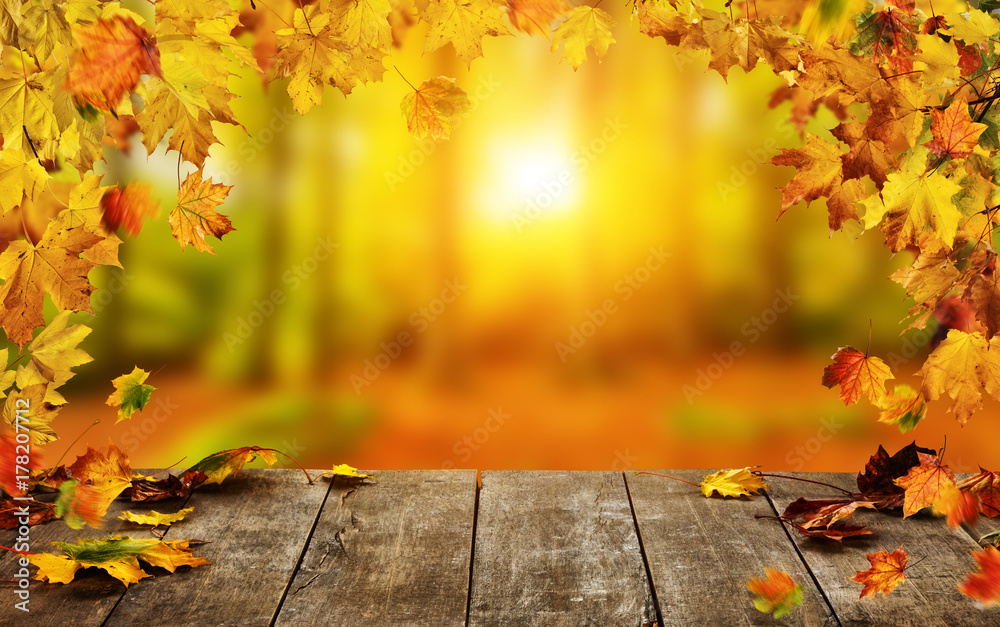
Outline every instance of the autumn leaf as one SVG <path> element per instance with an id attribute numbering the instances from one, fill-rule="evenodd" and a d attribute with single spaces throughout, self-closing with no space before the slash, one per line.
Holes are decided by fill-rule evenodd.
<path id="1" fill-rule="evenodd" d="M 983 606 L 990 607 L 1000 602 L 1000 550 L 992 546 L 988 546 L 981 550 L 972 552 L 977 564 L 978 570 L 974 571 L 968 575 L 959 586 L 959 590 L 964 594 L 975 600 Z"/>
<path id="2" fill-rule="evenodd" d="M 59 495 L 55 503 L 55 516 L 62 519 L 71 529 L 81 529 L 85 524 L 97 528 L 101 527 L 108 503 L 104 501 L 99 492 L 95 487 L 87 485 L 75 478 L 64 480 L 59 486 L 58 491 Z"/>
<path id="3" fill-rule="evenodd" d="M 751 473 L 749 467 L 741 469 L 720 470 L 705 477 L 700 486 L 705 497 L 711 497 L 713 492 L 725 497 L 751 496 L 768 487 L 763 479 Z"/>
<path id="4" fill-rule="evenodd" d="M 530 35 L 537 34 L 549 38 L 551 33 L 551 24 L 559 18 L 567 16 L 573 7 L 564 0 L 506 0 L 506 11 L 508 18 L 515 29 Z"/>
<path id="5" fill-rule="evenodd" d="M 372 478 L 372 475 L 367 473 L 361 473 L 355 468 L 346 464 L 334 465 L 333 470 L 324 472 L 321 476 L 331 476 L 335 478 L 358 479 Z"/>
<path id="6" fill-rule="evenodd" d="M 803 603 L 803 593 L 802 586 L 794 582 L 788 573 L 772 568 L 767 568 L 765 572 L 767 578 L 763 579 L 755 577 L 746 582 L 746 587 L 755 595 L 754 604 L 755 608 L 766 614 L 772 614 L 775 619 L 780 619 L 787 615 L 796 607 Z"/>
<path id="7" fill-rule="evenodd" d="M 429 0 L 427 7 L 419 16 L 431 26 L 425 38 L 424 53 L 430 53 L 450 42 L 461 59 L 470 67 L 473 60 L 482 56 L 482 39 L 487 36 L 500 36 L 510 34 L 502 20 L 503 15 L 497 4 L 489 0 Z"/>
<path id="8" fill-rule="evenodd" d="M 401 109 L 411 135 L 420 141 L 428 137 L 438 140 L 448 139 L 453 128 L 458 122 L 460 117 L 471 109 L 471 102 L 466 92 L 456 86 L 454 78 L 440 76 L 423 82 L 419 88 L 403 97 Z"/>
<path id="9" fill-rule="evenodd" d="M 880 406 L 881 412 L 877 421 L 887 424 L 896 424 L 903 434 L 914 428 L 926 416 L 927 402 L 923 395 L 906 384 L 898 384 L 885 398 Z"/>
<path id="10" fill-rule="evenodd" d="M 800 498 L 788 505 L 781 516 L 782 520 L 799 524 L 806 529 L 827 529 L 839 522 L 850 518 L 858 508 L 875 509 L 875 504 L 869 501 L 861 501 L 846 499 L 810 500 Z"/>
<path id="11" fill-rule="evenodd" d="M 16 501 L 12 499 L 0 500 L 0 529 L 16 529 L 23 525 L 24 507 L 28 509 L 27 522 L 29 527 L 47 523 L 55 518 L 55 508 L 54 503 L 40 502 L 33 499 L 29 501 Z"/>
<path id="12" fill-rule="evenodd" d="M 118 377 L 112 381 L 115 390 L 106 401 L 107 406 L 119 406 L 118 416 L 116 423 L 132 417 L 136 411 L 141 411 L 149 401 L 151 394 L 156 388 L 144 383 L 148 377 L 150 373 L 135 366 L 132 372 Z"/>
<path id="13" fill-rule="evenodd" d="M 795 69 L 799 64 L 798 37 L 781 28 L 781 18 L 775 17 L 753 20 L 740 19 L 732 20 L 725 14 L 704 10 L 702 26 L 703 37 L 711 52 L 710 67 L 727 79 L 729 69 L 736 66 L 750 73 L 762 60 L 776 73 Z"/>
<path id="14" fill-rule="evenodd" d="M 155 511 L 151 511 L 145 514 L 141 514 L 130 511 L 124 511 L 118 517 L 119 519 L 141 525 L 160 526 L 169 526 L 184 519 L 187 515 L 195 509 L 194 507 L 188 507 L 180 510 L 174 513 L 160 513 Z"/>
<path id="15" fill-rule="evenodd" d="M 864 499 L 875 503 L 878 509 L 890 509 L 902 507 L 905 499 L 905 490 L 896 484 L 895 480 L 908 474 L 911 468 L 919 466 L 921 462 L 921 455 L 935 455 L 935 450 L 920 447 L 913 442 L 898 451 L 890 457 L 881 445 L 867 463 L 864 471 L 857 476 L 858 490 Z"/>
<path id="16" fill-rule="evenodd" d="M 951 328 L 947 336 L 929 356 L 918 373 L 924 379 L 922 389 L 925 396 L 931 400 L 936 400 L 945 392 L 954 400 L 949 411 L 954 412 L 959 422 L 964 424 L 972 414 L 982 406 L 981 387 L 995 398 L 1000 398 L 1000 339 L 994 337 L 988 341 L 979 333 L 967 333 Z"/>
<path id="17" fill-rule="evenodd" d="M 943 16 L 949 27 L 943 32 L 969 44 L 986 44 L 996 35 L 1000 32 L 1000 23 L 991 15 L 983 11 L 969 7 L 965 15 L 958 13 L 948 13 Z"/>
<path id="18" fill-rule="evenodd" d="M 178 540 L 136 539 L 115 535 L 103 540 L 82 540 L 75 544 L 53 542 L 65 555 L 38 553 L 27 555 L 27 559 L 38 568 L 35 580 L 66 584 L 71 582 L 80 568 L 98 568 L 104 570 L 127 586 L 151 575 L 142 570 L 138 560 L 174 572 L 179 565 L 195 567 L 211 563 L 191 553 L 191 545 L 200 542 L 196 540 Z"/>
<path id="19" fill-rule="evenodd" d="M 791 207 L 804 200 L 807 204 L 824 197 L 828 197 L 827 206 L 830 214 L 829 225 L 832 230 L 839 230 L 846 221 L 858 218 L 854 204 L 863 197 L 863 186 L 857 181 L 844 179 L 843 154 L 838 146 L 807 132 L 805 146 L 797 149 L 783 149 L 770 162 L 776 166 L 794 166 L 798 171 L 784 188 L 780 216 Z"/>
<path id="20" fill-rule="evenodd" d="M 10 392 L 5 401 L 2 411 L 2 421 L 13 431 L 18 421 L 18 409 L 22 410 L 19 415 L 24 416 L 26 407 L 30 409 L 28 416 L 30 423 L 29 437 L 31 445 L 42 446 L 58 439 L 51 426 L 51 422 L 60 411 L 60 407 L 47 400 L 49 387 L 47 383 L 30 384 L 22 389 L 15 389 Z"/>
<path id="21" fill-rule="evenodd" d="M 392 36 L 388 16 L 391 11 L 391 4 L 389 0 L 333 0 L 329 8 L 334 26 L 334 32 L 350 46 L 357 47 L 370 47 L 386 49 L 392 44 Z"/>
<path id="22" fill-rule="evenodd" d="M 36 371 L 40 379 L 53 382 L 59 387 L 75 375 L 71 368 L 94 361 L 87 353 L 78 347 L 79 343 L 90 334 L 91 329 L 82 324 L 68 325 L 70 312 L 64 311 L 57 314 L 52 320 L 34 339 L 28 346 L 31 358 L 26 369 L 30 373 Z"/>
<path id="23" fill-rule="evenodd" d="M 918 452 L 920 464 L 910 469 L 906 475 L 895 480 L 896 485 L 905 490 L 903 511 L 905 517 L 913 515 L 924 508 L 934 505 L 940 501 L 948 490 L 956 490 L 955 476 L 948 466 L 941 465 L 938 456 Z"/>
<path id="24" fill-rule="evenodd" d="M 1000 548 L 1000 530 L 997 530 L 984 535 L 979 538 L 979 543 L 983 545 L 991 545 Z"/>
<path id="25" fill-rule="evenodd" d="M 983 514 L 990 518 L 1000 515 L 1000 473 L 988 471 L 980 468 L 980 472 L 958 482 L 958 488 L 964 492 L 968 492 L 977 496 L 981 504 Z"/>
<path id="26" fill-rule="evenodd" d="M 6 494 L 17 497 L 27 493 L 29 484 L 23 479 L 19 480 L 19 476 L 23 477 L 25 470 L 30 471 L 42 468 L 39 454 L 22 456 L 26 449 L 23 444 L 19 447 L 16 438 L 15 430 L 4 426 L 0 431 L 0 487 Z"/>
<path id="27" fill-rule="evenodd" d="M 930 152 L 938 156 L 947 156 L 954 159 L 964 158 L 971 154 L 978 144 L 979 137 L 988 127 L 984 124 L 972 122 L 967 101 L 961 94 L 944 110 L 935 109 L 931 111 L 931 131 L 933 135 L 933 139 L 925 144 Z"/>
<path id="28" fill-rule="evenodd" d="M 863 584 L 863 588 L 859 598 L 874 598 L 877 592 L 881 592 L 884 597 L 891 593 L 895 588 L 907 579 L 904 572 L 908 558 L 906 551 L 901 547 L 891 553 L 881 551 L 865 555 L 870 562 L 871 568 L 865 571 L 858 571 L 855 577 L 849 577 L 850 580 Z"/>
<path id="29" fill-rule="evenodd" d="M 188 471 L 179 476 L 168 474 L 162 481 L 149 478 L 132 478 L 131 487 L 123 493 L 133 502 L 152 502 L 174 498 L 185 498 L 196 488 L 206 481 L 207 476 L 204 472 Z"/>
<path id="30" fill-rule="evenodd" d="M 73 528 L 80 528 L 84 523 L 99 527 L 110 503 L 132 483 L 130 464 L 126 454 L 113 443 L 110 443 L 106 454 L 88 446 L 86 453 L 78 458 L 68 469 L 72 479 L 63 482 L 59 487 L 61 496 L 57 504 L 57 515 L 66 518 L 67 524 Z"/>
<path id="31" fill-rule="evenodd" d="M 615 24 L 613 18 L 601 9 L 583 5 L 574 8 L 554 32 L 551 51 L 555 52 L 561 43 L 565 43 L 563 56 L 575 70 L 587 59 L 586 48 L 591 46 L 599 62 L 604 58 L 611 44 L 615 42 L 611 30 Z"/>
<path id="32" fill-rule="evenodd" d="M 874 405 L 879 406 L 886 394 L 885 385 L 886 380 L 894 378 L 889 367 L 878 357 L 871 357 L 852 347 L 842 347 L 832 357 L 833 363 L 824 368 L 822 384 L 830 389 L 839 384 L 841 388 L 840 398 L 847 405 L 855 403 L 861 394 L 865 394 Z"/>
<path id="33" fill-rule="evenodd" d="M 43 0 L 37 4 L 33 3 L 24 14 L 18 34 L 19 45 L 25 50 L 32 52 L 36 59 L 45 60 L 50 56 L 57 46 L 70 47 L 73 40 L 70 30 L 70 26 L 65 16 L 63 3 L 52 0 Z"/>
<path id="34" fill-rule="evenodd" d="M 168 219 L 173 237 L 180 243 L 182 250 L 190 243 L 200 252 L 215 253 L 205 239 L 209 235 L 220 239 L 224 235 L 234 230 L 230 221 L 226 216 L 219 214 L 215 210 L 227 197 L 232 186 L 213 183 L 211 178 L 202 181 L 203 173 L 201 169 L 188 175 L 178 192 L 178 204 L 171 212 Z"/>
<path id="35" fill-rule="evenodd" d="M 125 95 L 136 88 L 141 75 L 148 74 L 162 78 L 159 50 L 151 37 L 132 17 L 116 15 L 108 19 L 98 19 L 94 24 L 74 30 L 73 35 L 78 45 L 64 88 L 71 93 L 80 101 L 91 105 L 100 110 L 113 111 Z"/>
<path id="36" fill-rule="evenodd" d="M 148 184 L 132 182 L 121 188 L 113 188 L 102 197 L 100 205 L 103 211 L 102 222 L 110 231 L 114 231 L 123 226 L 128 234 L 134 236 L 139 234 L 144 222 L 148 218 L 155 217 L 159 211 L 159 205 L 152 197 L 152 187 Z"/>
<path id="37" fill-rule="evenodd" d="M 20 149 L 13 148 L 0 151 L 0 210 L 5 213 L 19 206 L 25 196 L 32 199 L 36 198 L 43 188 L 45 183 L 49 176 L 37 159 Z"/>
<path id="38" fill-rule="evenodd" d="M 808 528 L 796 523 L 789 523 L 801 534 L 808 537 L 819 538 L 841 542 L 846 538 L 852 538 L 867 535 L 871 535 L 875 532 L 863 525 L 854 525 L 840 524 L 827 527 L 822 527 Z"/>
<path id="39" fill-rule="evenodd" d="M 203 483 L 207 485 L 215 483 L 220 483 L 231 474 L 240 470 L 245 464 L 253 461 L 259 456 L 271 467 L 276 461 L 275 451 L 255 446 L 248 446 L 240 448 L 221 451 L 205 458 L 190 468 L 187 472 L 197 472 L 204 473 L 206 477 Z"/>

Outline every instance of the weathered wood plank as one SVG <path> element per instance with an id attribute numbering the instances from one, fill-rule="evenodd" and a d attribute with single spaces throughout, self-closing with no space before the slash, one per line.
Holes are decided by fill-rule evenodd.
<path id="1" fill-rule="evenodd" d="M 30 613 L 25 613 L 15 608 L 14 604 L 19 601 L 9 584 L 2 587 L 4 600 L 0 604 L 0 625 L 29 625 L 42 627 L 83 626 L 100 627 L 125 592 L 125 586 L 103 571 L 92 569 L 78 570 L 75 580 L 69 584 L 53 584 L 30 580 Z M 72 529 L 60 520 L 30 528 L 30 550 L 36 552 L 52 552 L 58 554 L 58 549 L 45 543 L 57 541 L 74 543 L 79 539 L 99 539 L 118 533 L 133 537 L 152 537 L 134 525 L 117 519 L 118 514 L 126 510 L 142 512 L 152 509 L 165 513 L 175 512 L 185 506 L 181 501 L 151 504 L 132 503 L 126 500 L 117 500 L 110 505 L 100 530 L 87 526 L 79 530 Z M 9 579 L 19 570 L 18 555 L 0 550 L 0 578 Z M 16 530 L 0 530 L 0 544 L 12 548 L 19 534 Z M 29 570 L 34 575 L 36 568 L 30 565 Z"/>
<path id="2" fill-rule="evenodd" d="M 465 625 L 476 496 L 476 470 L 427 470 L 423 471 L 381 471 L 365 484 L 335 483 L 314 532 L 305 557 L 278 616 L 277 625 L 335 625 L 339 627 L 400 625 L 438 627 Z"/>
<path id="3" fill-rule="evenodd" d="M 771 505 L 764 497 L 733 499 L 705 498 L 698 488 L 660 477 L 627 473 L 625 478 L 629 487 L 634 511 L 664 625 L 774 625 L 773 618 L 756 610 L 744 582 L 753 577 L 764 577 L 767 566 L 786 571 L 804 590 L 804 604 L 795 610 L 792 620 L 798 625 L 836 625 L 836 620 L 786 532 L 775 521 L 755 519 L 755 515 L 773 516 Z M 651 471 L 698 483 L 711 471 L 676 470 Z"/>
<path id="4" fill-rule="evenodd" d="M 809 538 L 793 532 L 792 536 L 843 625 L 875 625 L 972 627 L 1000 623 L 1000 609 L 982 610 L 955 588 L 973 566 L 969 551 L 978 545 L 963 529 L 950 530 L 943 519 L 918 514 L 904 520 L 901 515 L 860 510 L 853 518 L 876 531 L 876 535 L 846 540 L 842 544 Z M 886 598 L 859 599 L 862 586 L 847 579 L 870 567 L 864 554 L 880 550 L 893 551 L 901 546 L 907 551 L 912 562 L 922 558 L 927 560 L 907 571 L 907 580 Z M 770 478 L 770 497 L 779 513 L 795 498 L 835 498 L 836 491 L 806 483 Z M 853 490 L 857 490 L 856 475 L 831 473 L 794 474 Z"/>
<path id="5" fill-rule="evenodd" d="M 657 619 L 622 473 L 614 472 L 569 472 L 483 471 L 482 476 L 474 558 L 469 623 L 470 627 L 507 625 L 628 626 L 652 625 Z"/>
<path id="6" fill-rule="evenodd" d="M 202 486 L 192 494 L 187 504 L 196 508 L 187 518 L 171 527 L 169 539 L 203 539 L 210 543 L 198 547 L 195 552 L 213 563 L 199 568 L 181 568 L 172 574 L 160 571 L 163 575 L 131 586 L 106 623 L 110 627 L 118 626 L 269 625 L 276 614 L 282 597 L 292 577 L 330 486 L 328 481 L 320 480 L 311 486 L 299 470 L 243 470 L 220 485 Z"/>

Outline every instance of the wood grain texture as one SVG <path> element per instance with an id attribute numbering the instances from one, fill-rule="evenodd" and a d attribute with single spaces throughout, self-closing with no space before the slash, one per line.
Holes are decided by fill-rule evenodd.
<path id="1" fill-rule="evenodd" d="M 277 625 L 398 626 L 457 627 L 465 624 L 476 499 L 476 470 L 441 470 L 407 471 L 377 471 L 375 479 L 359 484 L 335 483 L 314 532 L 301 567 L 292 584 L 277 620 Z"/>
<path id="2" fill-rule="evenodd" d="M 764 578 L 767 567 L 784 570 L 803 588 L 804 602 L 788 619 L 799 625 L 837 625 L 836 620 L 786 532 L 773 520 L 754 519 L 755 515 L 773 516 L 772 508 L 765 497 L 705 498 L 698 488 L 662 477 L 626 474 L 636 519 L 664 625 L 773 625 L 773 617 L 755 610 L 746 582 L 752 577 Z M 710 471 L 676 470 L 650 471 L 699 483 Z"/>
<path id="3" fill-rule="evenodd" d="M 930 626 L 967 627 L 1000 624 L 1000 608 L 981 610 L 955 588 L 974 564 L 970 552 L 978 546 L 964 529 L 950 529 L 943 519 L 920 514 L 903 519 L 903 515 L 861 510 L 853 518 L 876 531 L 875 535 L 845 540 L 842 544 L 805 537 L 793 531 L 792 536 L 843 625 Z M 921 558 L 927 558 L 907 572 L 907 580 L 886 598 L 858 599 L 863 586 L 847 579 L 871 567 L 864 554 L 883 550 L 891 552 L 901 546 L 906 550 L 912 563 Z M 795 498 L 836 498 L 837 491 L 806 483 L 768 478 L 771 499 L 779 513 Z M 789 473 L 851 490 L 857 490 L 856 474 L 824 473 Z"/>
<path id="4" fill-rule="evenodd" d="M 125 585 L 99 569 L 78 570 L 73 582 L 66 584 L 45 583 L 30 579 L 30 591 L 29 614 L 15 608 L 13 604 L 19 601 L 9 583 L 2 587 L 4 600 L 0 604 L 0 625 L 24 625 L 52 627 L 73 626 L 100 626 L 125 593 Z M 30 528 L 30 550 L 34 552 L 48 552 L 60 554 L 59 549 L 46 543 L 57 541 L 75 543 L 79 539 L 101 539 L 111 534 L 140 538 L 153 537 L 144 529 L 116 518 L 125 509 L 143 513 L 153 509 L 165 513 L 171 513 L 183 508 L 183 501 L 151 504 L 132 503 L 126 500 L 116 500 L 110 506 L 100 529 L 87 526 L 79 530 L 71 529 L 61 520 Z M 18 555 L 0 550 L 0 578 L 11 579 L 18 568 Z M 14 547 L 18 534 L 16 530 L 0 530 L 0 545 Z M 33 566 L 28 566 L 33 577 L 37 569 Z"/>
<path id="5" fill-rule="evenodd" d="M 469 618 L 469 627 L 514 625 L 519 626 L 631 626 L 652 625 L 657 619 L 623 478 L 620 472 L 484 471 L 482 475 Z"/>
<path id="6" fill-rule="evenodd" d="M 271 624 L 300 558 L 330 485 L 330 481 L 320 480 L 310 486 L 300 470 L 243 470 L 222 484 L 199 487 L 186 503 L 196 508 L 186 519 L 172 526 L 168 539 L 202 539 L 210 542 L 196 548 L 194 552 L 213 563 L 196 568 L 181 567 L 173 575 L 161 570 L 156 578 L 131 586 L 106 623 L 109 627 L 231 625 L 265 626 Z"/>

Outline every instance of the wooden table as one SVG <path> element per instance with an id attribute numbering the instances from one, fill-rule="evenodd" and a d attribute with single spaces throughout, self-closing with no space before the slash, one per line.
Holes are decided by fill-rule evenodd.
<path id="1" fill-rule="evenodd" d="M 769 480 L 773 491 L 757 499 L 705 499 L 696 488 L 672 480 L 627 472 L 483 471 L 479 487 L 475 470 L 381 471 L 364 485 L 322 479 L 310 486 L 299 470 L 244 470 L 223 484 L 198 488 L 186 503 L 166 501 L 150 506 L 162 512 L 193 506 L 196 511 L 169 529 L 166 538 L 197 538 L 211 541 L 194 550 L 214 564 L 197 568 L 181 567 L 173 574 L 143 566 L 157 577 L 126 587 L 99 570 L 80 571 L 71 585 L 31 582 L 30 615 L 15 609 L 11 586 L 0 588 L 0 625 L 100 626 L 297 625 L 543 626 L 742 625 L 1000 625 L 1000 608 L 979 609 L 955 587 L 973 569 L 978 536 L 999 527 L 987 519 L 973 531 L 949 529 L 942 519 L 859 512 L 855 517 L 877 529 L 877 535 L 839 544 L 790 535 L 777 521 L 755 519 L 755 514 L 773 515 L 795 498 L 833 496 L 829 489 L 799 482 Z M 858 600 L 860 586 L 846 578 L 869 567 L 863 553 L 903 546 L 914 560 L 927 556 L 890 597 Z M 804 587 L 804 604 L 780 622 L 755 610 L 744 582 L 768 568 L 782 568 Z M 42 542 L 102 537 L 110 532 L 150 538 L 149 532 L 115 518 L 122 509 L 149 509 L 120 500 L 113 503 L 103 529 L 71 530 L 60 522 L 31 528 L 32 550 L 51 550 Z M 807 476 L 852 489 L 853 475 L 825 474 Z M 0 574 L 12 576 L 16 555 L 2 552 Z M 697 482 L 709 471 L 658 471 Z M 3 531 L 0 542 L 11 547 L 15 531 Z"/>

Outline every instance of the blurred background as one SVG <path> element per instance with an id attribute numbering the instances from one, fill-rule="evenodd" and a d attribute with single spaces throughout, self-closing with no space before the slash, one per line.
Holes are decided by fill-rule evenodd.
<path id="1" fill-rule="evenodd" d="M 46 448 L 49 464 L 95 417 L 102 420 L 70 452 L 111 441 L 128 450 L 134 467 L 188 466 L 210 452 L 249 444 L 277 448 L 316 468 L 343 462 L 365 469 L 457 467 L 595 469 L 761 466 L 789 470 L 859 470 L 881 442 L 891 452 L 916 437 L 923 446 L 940 447 L 947 435 L 949 464 L 957 471 L 996 466 L 997 403 L 991 401 L 962 429 L 940 400 L 914 433 L 876 422 L 878 411 L 865 401 L 849 408 L 820 383 L 823 368 L 840 345 L 867 346 L 891 364 L 899 380 L 910 383 L 929 349 L 930 333 L 899 337 L 908 305 L 888 274 L 912 261 L 908 253 L 891 256 L 879 233 L 829 232 L 824 204 L 796 207 L 777 220 L 781 188 L 794 171 L 765 164 L 780 149 L 800 146 L 799 130 L 788 124 L 789 102 L 769 108 L 770 95 L 781 83 L 767 68 L 731 73 L 727 84 L 700 55 L 683 55 L 639 33 L 628 6 L 609 2 L 617 40 L 601 64 L 592 57 L 576 72 L 538 36 L 490 38 L 469 71 L 450 47 L 422 56 L 425 25 L 414 26 L 386 62 L 385 81 L 357 88 L 347 99 L 332 88 L 306 117 L 293 113 L 282 81 L 265 90 L 250 69 L 231 85 L 242 128 L 216 126 L 224 147 L 214 147 L 205 175 L 235 186 L 223 208 L 238 230 L 213 244 L 217 257 L 177 248 L 165 219 L 176 198 L 176 154 L 159 150 L 147 159 L 137 136 L 130 157 L 109 154 L 108 182 L 136 177 L 155 182 L 163 211 L 120 249 L 125 272 L 103 266 L 93 272 L 95 316 L 76 317 L 95 329 L 82 346 L 94 357 L 64 389 L 69 403 L 53 424 L 63 440 Z M 408 135 L 398 104 L 409 88 L 392 66 L 415 84 L 438 75 L 454 76 L 475 104 L 448 142 L 417 142 Z M 140 415 L 114 426 L 115 410 L 104 405 L 113 379 L 135 366 L 152 371 L 153 401 Z M 823 134 L 838 121 L 822 106 L 807 130 Z"/>

